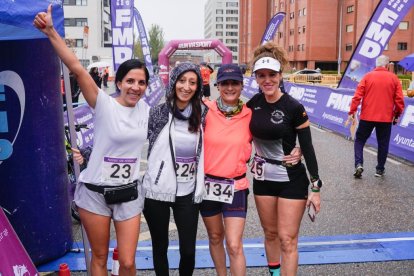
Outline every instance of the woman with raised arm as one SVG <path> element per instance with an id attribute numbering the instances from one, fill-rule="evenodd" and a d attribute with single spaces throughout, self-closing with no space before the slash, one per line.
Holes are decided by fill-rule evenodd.
<path id="1" fill-rule="evenodd" d="M 95 110 L 94 135 L 94 147 L 87 168 L 81 173 L 75 193 L 75 202 L 92 249 L 91 268 L 91 275 L 107 275 L 107 262 L 111 217 L 114 222 L 119 253 L 120 275 L 136 275 L 135 254 L 139 235 L 141 214 L 144 203 L 144 196 L 142 192 L 142 185 L 139 181 L 139 167 L 142 148 L 147 136 L 149 106 L 144 102 L 139 100 L 144 94 L 148 84 L 149 74 L 144 64 L 137 60 L 128 60 L 121 64 L 117 71 L 115 79 L 116 87 L 119 93 L 118 97 L 112 98 L 100 89 L 59 35 L 54 28 L 52 21 L 52 9 L 50 4 L 46 12 L 37 13 L 33 25 L 47 36 L 59 57 L 74 75 L 89 106 Z"/>
<path id="2" fill-rule="evenodd" d="M 280 82 L 282 78 L 282 69 L 288 63 L 285 51 L 274 43 L 269 42 L 255 49 L 252 66 L 260 91 L 246 104 L 252 111 L 250 127 L 256 152 L 254 160 L 254 172 L 253 189 L 256 204 L 261 223 L 265 236 L 265 251 L 269 267 L 270 275 L 296 275 L 298 264 L 298 238 L 300 225 L 306 206 L 313 205 L 318 213 L 320 209 L 320 191 L 322 183 L 319 178 L 317 161 L 312 143 L 309 119 L 303 105 L 287 94 L 280 92 Z M 295 146 L 297 137 L 306 163 L 312 185 L 309 192 L 309 181 L 304 164 L 300 163 L 294 165 L 283 162 L 283 155 L 290 153 Z"/>

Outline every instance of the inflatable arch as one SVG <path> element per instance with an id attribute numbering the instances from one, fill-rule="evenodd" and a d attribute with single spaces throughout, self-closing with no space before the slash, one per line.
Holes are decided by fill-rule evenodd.
<path id="1" fill-rule="evenodd" d="M 173 55 L 176 50 L 201 50 L 214 49 L 222 58 L 222 63 L 225 64 L 232 63 L 232 53 L 220 40 L 214 39 L 210 40 L 207 39 L 203 40 L 172 40 L 163 48 L 159 54 L 159 58 L 158 62 L 159 66 L 159 74 L 165 86 L 168 84 L 169 74 L 169 58 Z"/>

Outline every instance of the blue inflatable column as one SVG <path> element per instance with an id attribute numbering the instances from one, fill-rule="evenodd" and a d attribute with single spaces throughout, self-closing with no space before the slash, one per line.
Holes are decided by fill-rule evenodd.
<path id="1" fill-rule="evenodd" d="M 0 41 L 0 186 L 0 205 L 10 212 L 8 218 L 35 264 L 40 264 L 64 255 L 71 248 L 72 242 L 71 221 L 67 190 L 68 183 L 64 139 L 62 104 L 62 96 L 60 90 L 60 77 L 61 71 L 59 61 L 47 38 L 28 40 Z"/>

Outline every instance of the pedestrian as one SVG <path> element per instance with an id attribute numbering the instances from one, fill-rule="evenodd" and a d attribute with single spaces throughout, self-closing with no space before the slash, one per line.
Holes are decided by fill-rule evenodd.
<path id="1" fill-rule="evenodd" d="M 352 99 L 349 113 L 349 119 L 353 120 L 358 107 L 362 101 L 359 125 L 356 132 L 356 136 L 354 146 L 355 167 L 354 178 L 361 178 L 364 170 L 363 165 L 363 149 L 366 142 L 375 127 L 378 149 L 375 177 L 383 177 L 385 174 L 385 165 L 388 153 L 392 125 L 397 123 L 399 118 L 403 111 L 404 107 L 404 98 L 401 84 L 397 76 L 393 73 L 388 71 L 389 61 L 389 56 L 381 55 L 376 60 L 376 68 L 364 76 L 359 83 Z"/>
<path id="2" fill-rule="evenodd" d="M 95 83 L 98 88 L 101 88 L 102 83 L 102 79 L 101 75 L 100 75 L 97 67 L 92 67 L 89 72 L 90 76 L 91 76 Z"/>
<path id="3" fill-rule="evenodd" d="M 79 84 L 78 83 L 75 76 L 71 71 L 69 74 L 69 75 L 71 91 L 72 99 L 72 104 L 77 104 L 79 100 L 80 92 Z"/>
<path id="4" fill-rule="evenodd" d="M 145 102 L 140 100 L 148 85 L 149 73 L 144 64 L 137 60 L 128 60 L 121 64 L 117 72 L 115 80 L 116 86 L 120 92 L 118 98 L 113 98 L 98 88 L 91 76 L 84 68 L 53 27 L 52 18 L 52 5 L 48 6 L 47 13 L 41 12 L 36 15 L 33 25 L 47 36 L 57 54 L 77 79 L 84 97 L 89 106 L 95 111 L 94 132 L 94 142 L 95 148 L 92 153 L 87 168 L 81 172 L 75 195 L 75 201 L 91 247 L 91 275 L 107 275 L 107 263 L 111 218 L 113 219 L 117 235 L 117 244 L 119 252 L 120 275 L 136 275 L 135 256 L 139 233 L 141 213 L 144 203 L 142 187 L 138 180 L 139 176 L 139 166 L 141 153 L 147 134 L 149 107 Z"/>
<path id="5" fill-rule="evenodd" d="M 252 110 L 252 117 L 250 127 L 256 152 L 253 165 L 254 176 L 253 183 L 253 191 L 258 212 L 265 237 L 265 249 L 270 275 L 296 275 L 298 264 L 298 238 L 301 221 L 306 207 L 314 206 L 316 212 L 320 212 L 320 190 L 322 183 L 319 177 L 317 161 L 312 143 L 309 119 L 303 106 L 288 94 L 282 93 L 279 86 L 282 76 L 282 70 L 288 62 L 286 52 L 273 42 L 269 42 L 256 48 L 253 54 L 253 72 L 260 89 L 258 94 L 252 97 L 246 105 Z M 289 163 L 283 160 L 283 156 L 289 154 L 295 146 L 297 137 L 302 152 L 304 156 L 312 185 L 311 189 L 308 193 L 309 180 L 303 163 Z"/>
<path id="6" fill-rule="evenodd" d="M 215 71 L 205 62 L 201 62 L 200 65 L 200 69 L 203 82 L 203 95 L 205 99 L 209 100 L 210 95 L 211 96 L 210 88 L 210 84 L 211 74 Z"/>
<path id="7" fill-rule="evenodd" d="M 103 71 L 103 84 L 105 88 L 108 88 L 108 84 L 109 72 L 109 68 L 107 65 Z"/>
<path id="8" fill-rule="evenodd" d="M 172 71 L 166 93 L 166 101 L 151 109 L 148 127 L 148 165 L 143 181 L 146 199 L 145 200 L 144 215 L 147 221 L 152 240 L 153 256 L 153 262 L 156 275 L 168 275 L 169 267 L 167 255 L 169 239 L 170 208 L 172 210 L 178 232 L 180 256 L 179 271 L 180 275 L 192 275 L 195 264 L 195 254 L 196 238 L 200 204 L 205 194 L 204 179 L 204 158 L 203 129 L 207 108 L 201 101 L 202 93 L 202 81 L 199 66 L 188 62 L 179 63 Z"/>

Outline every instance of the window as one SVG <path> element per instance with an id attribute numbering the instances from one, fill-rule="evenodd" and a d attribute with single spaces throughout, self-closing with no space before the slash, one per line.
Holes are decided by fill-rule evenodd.
<path id="1" fill-rule="evenodd" d="M 350 25 L 346 25 L 346 32 L 353 32 L 353 26 L 351 23 Z"/>
<path id="2" fill-rule="evenodd" d="M 216 14 L 223 14 L 223 9 L 216 9 Z"/>
<path id="3" fill-rule="evenodd" d="M 352 51 L 353 47 L 353 45 L 351 44 L 346 44 L 345 49 L 345 51 Z"/>
<path id="4" fill-rule="evenodd" d="M 409 25 L 408 22 L 409 21 L 401 21 L 398 28 L 401 30 L 407 30 Z"/>
<path id="5" fill-rule="evenodd" d="M 301 27 L 298 27 L 298 34 L 302 33 L 301 32 Z"/>
<path id="6" fill-rule="evenodd" d="M 350 6 L 348 6 L 347 9 L 347 13 L 352 13 L 354 10 L 354 6 L 352 5 Z"/>
<path id="7" fill-rule="evenodd" d="M 76 47 L 80 47 L 79 48 L 83 47 L 83 39 L 76 39 L 75 42 Z"/>
<path id="8" fill-rule="evenodd" d="M 217 33 L 216 31 L 216 36 L 223 36 L 223 32 L 222 31 L 218 31 Z"/>
<path id="9" fill-rule="evenodd" d="M 226 32 L 226 36 L 238 36 L 238 32 Z"/>
<path id="10" fill-rule="evenodd" d="M 303 8 L 303 13 L 302 11 L 303 16 L 306 16 L 306 8 Z"/>
<path id="11" fill-rule="evenodd" d="M 302 28 L 302 33 L 305 33 L 306 27 L 304 25 Z"/>
<path id="12" fill-rule="evenodd" d="M 305 49 L 305 47 L 303 43 L 301 46 L 302 51 L 306 50 Z"/>
<path id="13" fill-rule="evenodd" d="M 238 50 L 237 51 L 237 46 L 228 46 L 229 49 L 233 52 L 237 52 Z"/>
<path id="14" fill-rule="evenodd" d="M 226 39 L 226 41 L 224 42 L 231 44 L 237 44 L 238 43 L 237 39 Z"/>
<path id="15" fill-rule="evenodd" d="M 293 19 L 294 17 L 294 12 L 291 12 L 290 15 L 290 19 Z"/>
<path id="16" fill-rule="evenodd" d="M 216 24 L 216 29 L 223 29 L 223 24 Z"/>
<path id="17" fill-rule="evenodd" d="M 216 22 L 223 22 L 223 17 L 216 17 Z"/>
<path id="18" fill-rule="evenodd" d="M 227 2 L 226 5 L 226 7 L 238 7 L 238 2 Z"/>
<path id="19" fill-rule="evenodd" d="M 79 60 L 83 67 L 86 68 L 87 68 L 88 65 L 89 67 L 90 61 L 90 60 L 85 59 L 81 59 Z"/>
<path id="20" fill-rule="evenodd" d="M 104 7 L 110 7 L 110 0 L 104 0 Z"/>
<path id="21" fill-rule="evenodd" d="M 227 17 L 226 20 L 226 22 L 238 22 L 238 18 L 236 17 Z"/>
<path id="22" fill-rule="evenodd" d="M 290 37 L 291 36 L 294 35 L 294 29 L 290 29 L 289 32 Z"/>
<path id="23" fill-rule="evenodd" d="M 234 24 L 226 24 L 226 29 L 238 29 L 238 25 Z"/>
<path id="24" fill-rule="evenodd" d="M 397 46 L 397 50 L 407 50 L 407 43 L 405 42 L 398 42 Z"/>
<path id="25" fill-rule="evenodd" d="M 238 10 L 226 10 L 226 14 L 238 14 Z"/>
<path id="26" fill-rule="evenodd" d="M 65 18 L 64 21 L 64 26 L 67 27 L 77 27 L 86 26 L 87 24 L 87 18 Z"/>
<path id="27" fill-rule="evenodd" d="M 302 16 L 302 10 L 299 10 L 298 17 Z"/>
<path id="28" fill-rule="evenodd" d="M 282 38 L 283 37 L 283 33 L 281 32 L 279 32 L 279 38 Z"/>
<path id="29" fill-rule="evenodd" d="M 300 51 L 300 47 L 301 47 L 299 43 L 297 46 L 297 51 Z"/>

